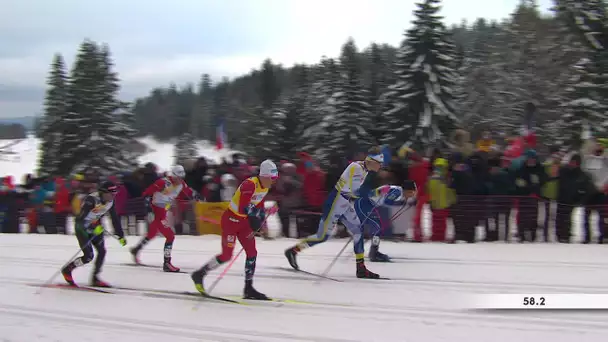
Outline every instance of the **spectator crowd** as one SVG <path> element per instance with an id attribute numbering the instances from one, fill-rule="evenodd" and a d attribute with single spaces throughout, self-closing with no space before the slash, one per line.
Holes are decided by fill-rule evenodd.
<path id="1" fill-rule="evenodd" d="M 417 201 L 410 218 L 407 236 L 392 234 L 389 214 L 385 211 L 378 212 L 388 224 L 382 235 L 419 242 L 427 239 L 440 242 L 513 241 L 526 242 L 551 241 L 554 235 L 557 242 L 572 243 L 573 224 L 582 222 L 582 243 L 604 243 L 608 214 L 608 155 L 603 144 L 590 138 L 578 152 L 538 146 L 534 134 L 498 141 L 487 131 L 473 144 L 467 131 L 457 129 L 441 146 L 429 147 L 427 151 L 415 151 L 407 146 L 396 148 L 384 147 L 387 164 L 377 175 L 376 184 L 402 184 L 407 180 L 414 181 L 418 190 Z M 15 185 L 12 177 L 4 177 L 0 189 L 0 223 L 6 233 L 14 211 L 30 228 L 30 232 L 39 232 L 39 226 L 47 233 L 65 233 L 67 217 L 78 211 L 76 199 L 92 191 L 101 179 L 95 169 L 88 169 L 70 179 L 26 176 L 21 185 Z M 280 177 L 266 200 L 278 202 L 281 229 L 284 236 L 291 236 L 290 230 L 295 224 L 297 237 L 314 233 L 326 195 L 334 186 L 349 161 L 364 159 L 365 153 L 356 154 L 349 160 L 336 156 L 330 157 L 324 169 L 310 154 L 301 151 L 290 161 L 279 161 Z M 218 165 L 211 163 L 203 157 L 185 162 L 186 183 L 200 193 L 205 202 L 228 202 L 242 180 L 256 174 L 258 161 L 236 153 L 230 160 L 224 160 Z M 160 176 L 156 165 L 149 163 L 138 169 L 108 177 L 121 186 L 115 201 L 118 214 L 143 220 L 145 216 L 141 193 Z M 175 226 L 176 232 L 181 234 L 181 223 L 192 218 L 187 199 L 183 199 Z M 425 236 L 423 227 L 426 212 L 430 213 L 430 233 Z M 580 220 L 574 218 L 574 208 L 581 208 Z"/>

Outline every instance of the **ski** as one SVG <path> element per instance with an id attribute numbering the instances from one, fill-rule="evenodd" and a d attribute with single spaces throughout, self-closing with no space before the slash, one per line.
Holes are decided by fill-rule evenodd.
<path id="1" fill-rule="evenodd" d="M 337 282 L 342 282 L 344 281 L 338 279 L 327 276 L 320 274 L 307 271 L 303 270 L 297 270 L 292 268 L 284 267 L 276 267 L 276 269 L 278 269 L 294 273 L 301 273 L 316 277 L 334 281 Z"/>
<path id="2" fill-rule="evenodd" d="M 175 298 L 175 296 L 204 297 L 203 298 L 238 304 L 242 304 L 240 302 L 222 297 L 214 296 L 207 294 L 202 294 L 198 292 L 182 291 L 177 291 L 157 289 L 150 289 L 134 288 L 117 286 L 112 288 L 118 290 L 137 292 L 143 293 L 144 295 L 156 297 Z"/>
<path id="3" fill-rule="evenodd" d="M 127 263 L 123 263 L 122 266 L 137 267 L 142 267 L 147 269 L 151 268 L 158 269 L 165 273 L 179 273 L 183 274 L 190 273 L 182 270 L 175 272 L 167 272 L 163 271 L 163 267 L 161 266 L 151 265 L 147 264 Z"/>
<path id="4" fill-rule="evenodd" d="M 32 284 L 32 286 L 40 286 L 49 288 L 68 289 L 85 291 L 103 293 L 111 294 L 113 292 L 90 286 L 85 286 L 66 284 L 44 284 L 42 285 Z"/>

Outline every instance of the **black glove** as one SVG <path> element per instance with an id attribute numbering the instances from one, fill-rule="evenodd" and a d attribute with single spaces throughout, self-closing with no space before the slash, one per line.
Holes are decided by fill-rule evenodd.
<path id="1" fill-rule="evenodd" d="M 257 208 L 255 205 L 251 204 L 246 207 L 246 212 L 248 217 L 248 221 L 252 230 L 256 231 L 260 229 L 265 219 L 265 212 L 261 209 Z"/>
<path id="2" fill-rule="evenodd" d="M 144 203 L 146 211 L 146 213 L 150 213 L 154 210 L 152 210 L 151 197 L 147 196 L 145 197 L 144 198 Z"/>
<path id="3" fill-rule="evenodd" d="M 193 194 L 192 199 L 196 201 L 201 201 L 201 197 L 200 197 L 199 193 L 193 190 L 192 192 Z"/>

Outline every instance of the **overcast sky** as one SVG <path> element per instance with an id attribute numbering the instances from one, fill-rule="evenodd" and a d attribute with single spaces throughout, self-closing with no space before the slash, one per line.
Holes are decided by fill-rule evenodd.
<path id="1" fill-rule="evenodd" d="M 298 62 L 316 63 L 322 55 L 337 56 L 341 46 L 350 35 L 361 49 L 373 42 L 397 44 L 402 40 L 404 30 L 410 26 L 415 1 L 403 0 L 138 0 L 18 0 L 2 0 L 0 15 L 0 118 L 40 115 L 48 69 L 54 53 L 62 53 L 70 66 L 79 44 L 86 38 L 109 44 L 122 82 L 122 99 L 129 100 L 147 94 L 151 88 L 174 82 L 179 85 L 189 82 L 196 83 L 202 73 L 210 73 L 214 79 L 237 76 L 259 66 L 265 57 L 288 66 Z M 444 0 L 441 13 L 448 24 L 457 23 L 464 19 L 471 21 L 479 17 L 497 19 L 506 18 L 520 0 Z M 548 10 L 552 0 L 538 0 L 542 10 Z"/>

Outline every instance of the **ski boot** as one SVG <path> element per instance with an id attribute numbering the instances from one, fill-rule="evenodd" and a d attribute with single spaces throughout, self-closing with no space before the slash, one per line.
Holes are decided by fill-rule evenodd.
<path id="1" fill-rule="evenodd" d="M 294 270 L 299 270 L 299 266 L 298 266 L 296 257 L 297 253 L 296 247 L 295 247 L 285 250 L 285 255 L 288 261 L 292 268 L 296 269 Z"/>
<path id="2" fill-rule="evenodd" d="M 258 292 L 252 285 L 252 281 L 248 279 L 245 283 L 244 293 L 243 295 L 243 299 L 260 300 L 271 300 L 265 294 Z"/>
<path id="3" fill-rule="evenodd" d="M 111 288 L 111 285 L 101 280 L 100 280 L 96 275 L 92 277 L 90 285 L 93 287 Z"/>
<path id="4" fill-rule="evenodd" d="M 176 267 L 175 266 L 171 264 L 171 258 L 165 258 L 163 266 L 163 271 L 166 272 L 175 273 L 180 272 L 180 268 Z"/>
<path id="5" fill-rule="evenodd" d="M 203 284 L 206 273 L 204 269 L 199 269 L 191 274 L 191 278 L 194 284 L 197 291 L 204 295 L 206 294 L 206 291 Z"/>
<path id="6" fill-rule="evenodd" d="M 381 277 L 377 274 L 372 272 L 367 269 L 364 263 L 357 263 L 357 269 L 356 274 L 357 278 L 366 279 L 378 279 Z"/>
<path id="7" fill-rule="evenodd" d="M 285 256 L 290 265 L 296 270 L 298 271 L 300 270 L 300 266 L 298 266 L 298 262 L 296 258 L 296 255 L 298 255 L 298 252 L 296 251 L 296 247 L 295 247 L 285 250 Z"/>
<path id="8" fill-rule="evenodd" d="M 368 256 L 370 261 L 375 262 L 391 262 L 390 258 L 385 254 L 380 252 L 379 251 L 379 247 L 377 246 L 372 245 L 370 249 L 369 254 Z"/>
<path id="9" fill-rule="evenodd" d="M 139 248 L 135 247 L 133 248 L 131 248 L 130 251 L 131 254 L 133 259 L 133 262 L 138 265 L 141 265 L 141 262 L 139 258 L 138 254 L 140 250 Z"/>
<path id="10" fill-rule="evenodd" d="M 73 263 L 71 263 L 69 264 L 61 270 L 61 273 L 66 282 L 70 285 L 75 286 L 77 286 L 76 285 L 71 274 L 75 267 L 74 267 Z"/>

